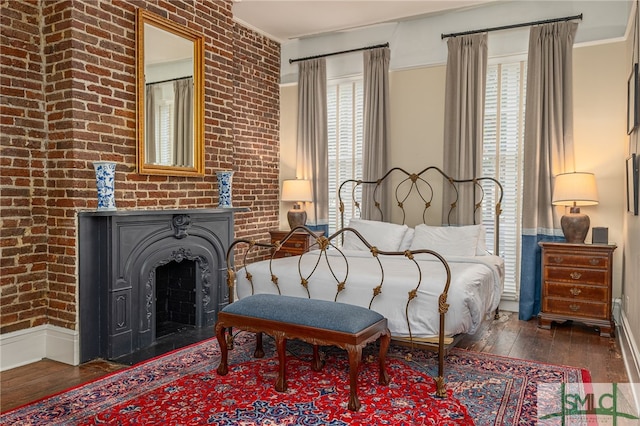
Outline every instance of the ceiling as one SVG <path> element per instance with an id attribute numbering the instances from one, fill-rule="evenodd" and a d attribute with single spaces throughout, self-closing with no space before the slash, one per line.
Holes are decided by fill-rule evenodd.
<path id="1" fill-rule="evenodd" d="M 468 8 L 483 4 L 502 0 L 417 0 L 381 1 L 359 0 L 290 0 L 286 1 L 264 0 L 235 0 L 233 7 L 234 20 L 271 38 L 282 43 L 287 41 L 330 32 L 353 29 L 380 23 L 395 21 L 435 14 L 454 9 Z"/>

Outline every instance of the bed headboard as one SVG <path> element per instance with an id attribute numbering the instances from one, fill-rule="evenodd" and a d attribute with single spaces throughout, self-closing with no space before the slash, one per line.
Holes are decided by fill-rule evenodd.
<path id="1" fill-rule="evenodd" d="M 469 210 L 464 212 L 473 224 L 482 224 L 481 213 L 483 209 L 493 209 L 492 223 L 483 222 L 488 232 L 494 235 L 494 253 L 499 254 L 499 220 L 503 195 L 503 188 L 499 181 L 491 177 L 480 177 L 469 179 L 459 179 L 449 176 L 436 166 L 430 166 L 417 173 L 411 173 L 399 167 L 392 168 L 377 180 L 368 181 L 349 179 L 340 184 L 338 194 L 341 227 L 347 226 L 350 217 L 362 217 L 364 202 L 371 203 L 369 210 L 375 212 L 368 219 L 390 222 L 392 217 L 397 218 L 396 222 L 406 224 L 409 208 L 420 211 L 421 223 L 428 224 L 430 219 L 438 221 L 432 217 L 441 218 L 439 225 L 457 225 L 455 218 L 458 209 Z M 382 195 L 384 187 L 388 195 L 388 207 L 383 206 Z M 348 199 L 353 207 L 353 211 L 345 213 L 345 203 Z M 435 213 L 432 206 L 441 204 L 448 206 Z M 461 202 L 462 194 L 468 194 L 470 201 L 466 203 Z M 369 195 L 368 200 L 362 198 L 365 192 Z"/>

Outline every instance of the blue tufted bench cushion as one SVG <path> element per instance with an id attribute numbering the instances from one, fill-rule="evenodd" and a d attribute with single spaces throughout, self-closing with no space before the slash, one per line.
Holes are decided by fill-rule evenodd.
<path id="1" fill-rule="evenodd" d="M 355 334 L 385 318 L 380 314 L 363 307 L 336 302 L 270 294 L 256 294 L 239 300 L 223 308 L 222 312 L 251 317 L 319 328 L 346 333 Z"/>

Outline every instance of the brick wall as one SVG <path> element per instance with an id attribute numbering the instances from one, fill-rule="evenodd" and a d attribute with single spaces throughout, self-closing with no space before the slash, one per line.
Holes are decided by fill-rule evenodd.
<path id="1" fill-rule="evenodd" d="M 1 288 L 0 334 L 46 323 L 73 329 L 77 328 L 77 267 L 76 212 L 97 207 L 93 161 L 106 160 L 116 161 L 116 203 L 119 209 L 214 208 L 217 204 L 216 170 L 235 169 L 233 181 L 233 205 L 251 209 L 236 215 L 236 235 L 266 235 L 267 230 L 278 225 L 279 106 L 278 93 L 280 45 L 233 22 L 230 1 L 197 0 L 173 1 L 44 1 L 4 0 L 0 1 L 2 26 L 0 88 L 2 96 L 0 115 L 1 133 L 0 210 Z M 135 7 L 142 7 L 198 31 L 205 36 L 205 177 L 167 177 L 136 174 L 135 67 Z"/>
<path id="2" fill-rule="evenodd" d="M 241 183 L 234 205 L 250 206 L 254 214 L 237 216 L 237 237 L 257 236 L 261 231 L 268 241 L 268 229 L 278 228 L 279 192 L 279 92 L 280 60 L 279 45 L 266 42 L 265 38 L 236 24 L 235 29 L 234 59 L 235 119 L 233 139 L 241 143 L 233 143 L 233 157 L 238 179 Z"/>
<path id="3" fill-rule="evenodd" d="M 0 328 L 7 331 L 39 325 L 46 322 L 47 299 L 47 202 L 46 165 L 47 131 L 44 86 L 44 65 L 41 59 L 40 10 L 37 4 L 7 1 L 0 3 L 1 34 L 0 43 L 1 60 L 0 79 L 0 134 L 2 151 L 0 155 L 0 216 L 2 220 L 0 230 L 0 292 Z"/>

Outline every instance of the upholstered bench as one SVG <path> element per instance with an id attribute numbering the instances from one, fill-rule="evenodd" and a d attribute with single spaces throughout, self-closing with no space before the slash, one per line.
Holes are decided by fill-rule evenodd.
<path id="1" fill-rule="evenodd" d="M 357 377 L 363 346 L 380 338 L 379 361 L 379 384 L 387 385 L 390 380 L 385 368 L 386 355 L 390 340 L 390 333 L 387 326 L 387 320 L 380 314 L 363 307 L 335 302 L 269 294 L 256 294 L 239 300 L 228 305 L 219 312 L 216 327 L 216 336 L 221 349 L 221 360 L 217 370 L 218 374 L 225 376 L 228 372 L 228 345 L 225 337 L 225 329 L 235 327 L 239 329 L 258 333 L 258 345 L 255 356 L 263 356 L 261 345 L 261 333 L 269 334 L 275 338 L 279 362 L 279 370 L 275 386 L 276 391 L 283 392 L 287 390 L 286 375 L 286 339 L 297 339 L 313 344 L 313 356 L 312 369 L 317 372 L 323 367 L 318 352 L 318 345 L 333 345 L 347 350 L 349 359 L 350 393 L 347 409 L 358 412 L 360 404 L 357 394 Z"/>

